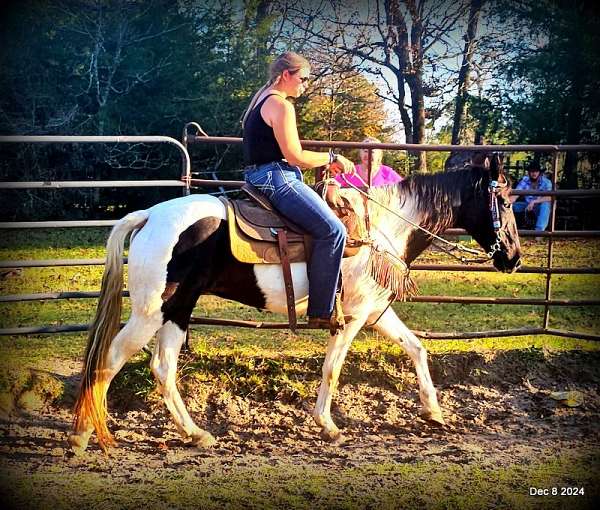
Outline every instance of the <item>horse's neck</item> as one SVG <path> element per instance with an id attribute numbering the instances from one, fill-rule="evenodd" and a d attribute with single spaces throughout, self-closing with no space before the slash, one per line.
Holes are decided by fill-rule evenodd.
<path id="1" fill-rule="evenodd" d="M 393 244 L 397 254 L 408 264 L 418 257 L 434 240 L 428 232 L 438 235 L 442 234 L 445 230 L 456 226 L 457 216 L 457 209 L 460 204 L 460 200 L 456 200 L 448 194 L 439 194 L 440 184 L 435 177 L 430 177 L 424 185 L 416 188 L 424 192 L 415 194 L 415 188 L 408 183 L 389 190 L 388 194 L 380 197 L 387 200 L 386 206 L 397 211 L 398 215 L 411 221 L 422 228 L 416 227 L 410 223 L 396 216 L 389 214 L 382 215 L 379 228 L 391 234 Z M 438 191 L 430 193 L 436 186 Z M 439 210 L 442 203 L 444 210 Z"/>

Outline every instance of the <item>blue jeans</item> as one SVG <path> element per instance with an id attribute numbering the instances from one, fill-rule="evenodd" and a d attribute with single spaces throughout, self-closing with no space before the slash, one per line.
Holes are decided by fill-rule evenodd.
<path id="1" fill-rule="evenodd" d="M 335 295 L 339 282 L 341 263 L 346 237 L 345 227 L 321 197 L 311 188 L 303 182 L 300 169 L 281 161 L 275 161 L 270 163 L 246 168 L 245 180 L 260 189 L 269 199 L 275 208 L 283 215 L 305 230 L 312 238 L 312 252 L 310 261 L 307 265 L 309 284 L 309 296 L 307 313 L 308 317 L 318 317 L 329 318 L 334 308 Z"/>
<path id="2" fill-rule="evenodd" d="M 536 220 L 535 230 L 544 231 L 548 225 L 550 216 L 551 208 L 551 202 L 542 202 L 535 205 L 533 209 L 533 213 L 535 214 Z M 514 213 L 522 213 L 526 211 L 527 203 L 523 201 L 513 203 L 513 209 Z"/>

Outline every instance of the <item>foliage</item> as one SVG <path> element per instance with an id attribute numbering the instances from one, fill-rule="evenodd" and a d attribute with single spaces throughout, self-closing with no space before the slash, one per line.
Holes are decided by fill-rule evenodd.
<path id="1" fill-rule="evenodd" d="M 524 35 L 504 42 L 503 49 L 510 57 L 498 70 L 504 75 L 506 82 L 499 82 L 499 105 L 506 114 L 509 139 L 513 143 L 562 144 L 598 143 L 600 139 L 600 50 L 600 17 L 595 3 L 582 0 L 574 2 L 546 0 L 534 4 L 526 1 L 512 2 L 497 2 L 496 18 Z M 569 152 L 563 166 L 562 179 L 565 187 L 573 188 L 583 185 L 598 184 L 598 155 L 592 155 L 580 168 L 580 175 L 591 171 L 596 176 L 586 183 L 579 182 L 576 172 L 577 155 Z M 585 168 L 590 162 L 593 169 Z"/>
<path id="2" fill-rule="evenodd" d="M 3 34 L 4 47 L 11 49 L 2 53 L 0 85 L 0 131 L 6 134 L 123 134 L 168 135 L 178 139 L 183 123 L 197 119 L 212 135 L 230 135 L 239 132 L 238 122 L 250 95 L 263 80 L 264 59 L 257 61 L 253 49 L 257 34 L 239 31 L 235 20 L 238 14 L 232 4 L 222 3 L 211 9 L 199 5 L 180 12 L 176 3 L 154 0 L 150 2 L 63 2 L 48 8 L 45 2 L 32 2 L 29 9 L 19 5 L 7 10 L 7 29 Z M 79 146 L 54 146 L 42 149 L 21 145 L 5 152 L 1 173 L 6 180 L 63 180 L 161 178 L 178 178 L 180 170 L 176 152 L 159 145 Z M 28 198 L 7 208 L 4 200 L 1 214 L 7 218 L 51 219 L 68 208 L 72 218 L 91 216 L 118 217 L 128 210 L 144 207 L 173 196 L 173 191 L 146 190 L 142 192 L 133 190 L 73 191 L 67 193 L 23 192 Z M 194 165 L 202 167 L 213 164 L 221 158 L 212 148 L 202 147 L 194 151 Z"/>
<path id="3" fill-rule="evenodd" d="M 435 134 L 435 129 L 453 113 L 457 55 L 463 50 L 459 35 L 464 32 L 468 2 L 434 2 L 422 12 L 414 8 L 419 2 L 324 2 L 311 6 L 285 0 L 227 0 L 166 2 L 162 0 L 61 0 L 50 5 L 39 0 L 3 3 L 0 62 L 0 134 L 167 135 L 178 138 L 186 121 L 198 121 L 210 135 L 240 135 L 239 120 L 252 94 L 265 82 L 269 60 L 286 48 L 308 55 L 315 68 L 312 90 L 297 102 L 300 132 L 306 138 L 358 140 L 369 134 L 390 141 L 399 131 L 386 119 L 392 112 L 405 127 L 411 141 L 446 141 L 448 126 Z M 477 129 L 485 131 L 487 142 L 542 143 L 589 143 L 598 142 L 600 73 L 598 12 L 590 2 L 492 0 L 483 4 L 469 92 L 462 129 L 468 140 Z M 1 144 L 0 177 L 4 180 L 172 179 L 180 177 L 179 153 L 164 145 Z M 27 190 L 0 191 L 0 217 L 5 220 L 41 220 L 68 219 L 115 218 L 179 194 L 177 189 L 111 189 Z M 242 163 L 240 146 L 196 144 L 190 148 L 194 170 L 201 177 L 240 178 Z M 597 186 L 600 180 L 600 153 L 583 154 L 577 168 L 572 152 L 561 162 L 566 186 Z M 415 154 L 386 154 L 384 161 L 405 174 L 415 164 Z M 443 155 L 427 153 L 417 166 L 441 170 Z"/>
<path id="4" fill-rule="evenodd" d="M 386 125 L 387 120 L 383 100 L 377 96 L 377 88 L 360 74 L 354 73 L 348 76 L 343 74 L 339 76 L 326 76 L 315 82 L 315 89 L 304 98 L 300 99 L 298 107 L 298 124 L 302 138 L 321 140 L 336 140 L 359 141 L 368 136 L 385 139 L 391 130 Z"/>

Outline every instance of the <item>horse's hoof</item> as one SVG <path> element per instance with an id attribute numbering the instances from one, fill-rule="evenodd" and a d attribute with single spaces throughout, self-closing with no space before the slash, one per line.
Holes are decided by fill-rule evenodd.
<path id="1" fill-rule="evenodd" d="M 76 434 L 71 434 L 68 438 L 68 442 L 73 453 L 77 456 L 83 455 L 88 445 L 88 440 L 80 435 Z"/>
<path id="2" fill-rule="evenodd" d="M 322 428 L 320 436 L 323 440 L 335 446 L 339 446 L 346 442 L 346 437 L 338 430 L 332 432 Z"/>
<path id="3" fill-rule="evenodd" d="M 440 409 L 436 409 L 438 410 L 430 411 L 422 410 L 420 413 L 420 417 L 432 425 L 442 427 L 446 425 L 444 418 Z"/>
<path id="4" fill-rule="evenodd" d="M 193 434 L 191 444 L 197 447 L 202 448 L 210 448 L 214 446 L 217 442 L 213 435 L 208 432 L 204 431 L 197 434 Z"/>

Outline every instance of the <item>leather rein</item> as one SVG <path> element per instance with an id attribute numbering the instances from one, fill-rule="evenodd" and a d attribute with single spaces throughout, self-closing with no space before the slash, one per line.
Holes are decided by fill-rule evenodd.
<path id="1" fill-rule="evenodd" d="M 458 243 L 448 241 L 409 219 L 380 202 L 353 184 L 346 178 L 344 174 L 341 174 L 347 185 L 357 191 L 366 198 L 412 226 L 420 230 L 430 236 L 441 244 L 434 243 L 434 245 L 446 253 L 464 263 L 479 263 L 489 261 L 497 253 L 501 251 L 501 239 L 502 235 L 506 229 L 506 225 L 502 225 L 499 211 L 498 200 L 498 196 L 502 190 L 508 186 L 507 182 L 502 183 L 496 180 L 491 180 L 488 186 L 488 191 L 490 195 L 489 207 L 492 217 L 492 222 L 495 234 L 495 240 L 487 253 L 480 250 L 466 247 Z M 468 258 L 461 255 L 456 255 L 454 251 L 465 252 L 471 255 L 476 255 L 476 258 Z M 355 175 L 368 189 L 368 184 L 357 174 Z"/>

